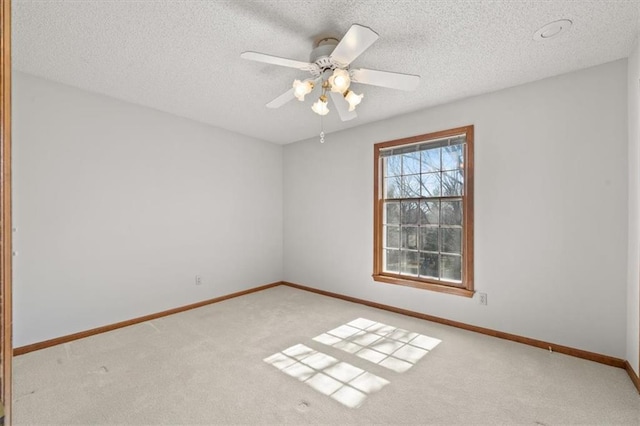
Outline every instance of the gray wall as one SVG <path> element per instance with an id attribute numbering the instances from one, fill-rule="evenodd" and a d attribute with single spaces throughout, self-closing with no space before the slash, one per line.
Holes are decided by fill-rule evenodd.
<path id="1" fill-rule="evenodd" d="M 639 106 L 640 94 L 640 49 L 637 39 L 628 59 L 628 149 L 628 233 L 629 237 L 628 244 L 627 309 L 627 349 L 626 358 L 634 369 L 636 373 L 640 375 L 640 312 L 640 296 L 639 292 L 640 280 L 640 210 L 639 206 L 640 186 L 640 127 L 639 120 L 640 110 Z"/>
<path id="2" fill-rule="evenodd" d="M 325 144 L 320 144 L 317 138 L 284 146 L 284 279 L 296 283 L 437 316 L 618 357 L 626 356 L 627 218 L 627 60 L 620 61 L 484 95 L 329 135 Z M 373 235 L 373 143 L 456 127 L 475 124 L 475 260 L 476 290 L 488 293 L 488 306 L 482 306 L 474 299 L 372 281 Z"/>
<path id="3" fill-rule="evenodd" d="M 181 118 L 16 72 L 14 76 L 13 122 L 14 158 L 14 244 L 18 254 L 14 259 L 14 347 L 20 346 L 136 317 L 281 280 L 282 274 L 282 147 L 224 131 Z M 203 275 L 203 285 L 195 286 L 195 274 Z"/>

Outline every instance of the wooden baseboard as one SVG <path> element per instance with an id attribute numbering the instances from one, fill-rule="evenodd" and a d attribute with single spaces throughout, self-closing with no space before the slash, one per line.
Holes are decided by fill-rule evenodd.
<path id="1" fill-rule="evenodd" d="M 556 352 L 612 366 L 625 369 L 636 387 L 640 392 L 640 381 L 628 361 L 613 357 L 557 344 L 472 325 L 370 301 L 288 282 L 282 281 L 261 286 L 219 297 L 172 309 L 84 331 L 16 348 L 12 352 L 16 356 L 90 336 L 177 313 L 267 289 L 281 285 L 372 307 L 450 326 L 516 342 L 544 349 L 550 349 Z"/>
<path id="2" fill-rule="evenodd" d="M 378 303 L 343 295 L 288 282 L 282 282 L 286 286 L 311 292 L 388 311 L 459 328 L 532 346 L 545 349 L 564 354 L 573 356 L 624 369 L 627 361 L 613 357 L 544 341 L 534 339 L 459 322 L 412 311 Z"/>
<path id="3" fill-rule="evenodd" d="M 632 367 L 628 361 L 625 361 L 625 368 L 631 380 L 635 386 L 639 393 L 640 393 L 640 379 L 638 375 L 637 375 Z"/>
<path id="4" fill-rule="evenodd" d="M 144 316 L 88 330 L 47 340 L 16 348 L 13 351 L 13 355 L 16 356 L 41 349 L 61 344 L 124 327 L 170 315 L 226 300 L 267 289 L 277 286 L 282 285 L 282 281 L 269 284 L 207 300 L 176 308 Z"/>

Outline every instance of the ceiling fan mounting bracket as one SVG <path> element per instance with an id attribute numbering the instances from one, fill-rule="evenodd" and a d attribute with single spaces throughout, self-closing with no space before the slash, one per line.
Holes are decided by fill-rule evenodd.
<path id="1" fill-rule="evenodd" d="M 320 39 L 315 43 L 314 44 L 314 48 L 326 44 L 330 44 L 334 46 L 335 46 L 339 43 L 339 39 L 334 37 L 324 37 Z"/>

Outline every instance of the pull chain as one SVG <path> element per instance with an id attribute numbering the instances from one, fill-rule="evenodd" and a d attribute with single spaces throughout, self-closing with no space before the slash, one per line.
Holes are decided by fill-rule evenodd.
<path id="1" fill-rule="evenodd" d="M 321 122 L 320 143 L 323 144 L 325 141 L 325 134 L 323 128 L 323 118 L 324 117 L 320 116 Z"/>

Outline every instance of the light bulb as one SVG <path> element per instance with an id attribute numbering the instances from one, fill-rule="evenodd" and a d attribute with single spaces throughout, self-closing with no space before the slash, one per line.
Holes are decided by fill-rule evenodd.
<path id="1" fill-rule="evenodd" d="M 345 99 L 349 104 L 349 111 L 354 111 L 356 106 L 360 103 L 364 95 L 362 94 L 358 95 L 353 92 L 353 91 L 349 90 L 345 95 Z"/>
<path id="2" fill-rule="evenodd" d="M 350 81 L 349 72 L 345 70 L 341 69 L 335 69 L 331 77 L 329 77 L 329 83 L 331 86 L 331 91 L 341 93 L 345 93 L 349 87 Z"/>
<path id="3" fill-rule="evenodd" d="M 329 111 L 326 96 L 322 95 L 311 107 L 314 112 L 322 116 L 326 115 Z"/>
<path id="4" fill-rule="evenodd" d="M 309 80 L 302 81 L 298 80 L 294 80 L 293 85 L 294 92 L 294 96 L 300 101 L 304 101 L 304 96 L 309 93 L 313 90 L 314 86 L 313 82 Z"/>

